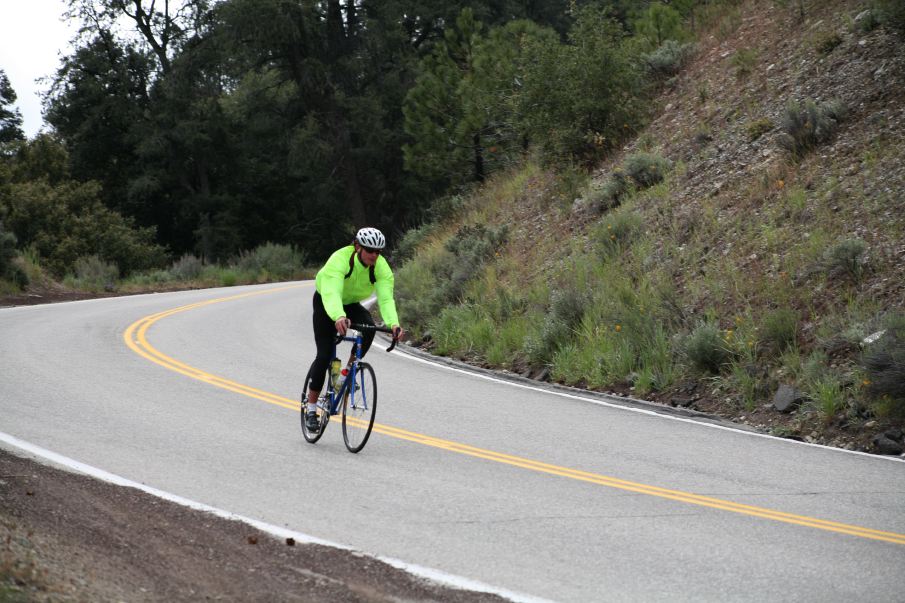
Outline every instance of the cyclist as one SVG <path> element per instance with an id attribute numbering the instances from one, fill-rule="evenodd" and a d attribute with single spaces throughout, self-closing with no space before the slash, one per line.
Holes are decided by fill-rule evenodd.
<path id="1" fill-rule="evenodd" d="M 386 241 L 381 231 L 371 227 L 359 229 L 352 244 L 335 251 L 316 275 L 316 289 L 313 301 L 313 325 L 317 355 L 310 368 L 311 380 L 307 397 L 306 426 L 309 431 L 316 432 L 319 428 L 316 407 L 317 398 L 323 386 L 326 373 L 333 355 L 336 334 L 345 335 L 351 323 L 374 324 L 370 312 L 359 303 L 371 296 L 375 291 L 383 320 L 393 331 L 393 336 L 396 341 L 405 333 L 398 320 L 393 293 L 394 285 L 394 275 L 388 263 L 381 253 Z M 364 332 L 361 354 L 365 355 L 374 339 L 374 332 Z"/>

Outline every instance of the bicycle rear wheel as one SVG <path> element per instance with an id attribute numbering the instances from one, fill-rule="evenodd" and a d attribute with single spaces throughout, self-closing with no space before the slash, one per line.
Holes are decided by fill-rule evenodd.
<path id="1" fill-rule="evenodd" d="M 344 397 L 342 422 L 344 442 L 348 450 L 353 453 L 359 452 L 366 444 L 372 429 L 376 412 L 377 400 L 377 390 L 375 374 L 372 367 L 366 363 L 359 363 L 356 373 L 354 383 L 349 384 L 350 393 Z"/>
<path id="2" fill-rule="evenodd" d="M 320 393 L 318 397 L 319 401 L 317 410 L 319 421 L 319 428 L 316 432 L 309 430 L 306 423 L 307 401 L 308 392 L 310 388 L 310 383 L 312 379 L 310 369 L 305 380 L 305 384 L 301 394 L 301 427 L 303 435 L 306 441 L 313 444 L 318 441 L 323 434 L 329 420 L 330 413 L 324 406 L 329 403 L 329 398 L 321 404 L 321 402 L 328 391 L 328 387 L 330 375 L 328 370 Z"/>

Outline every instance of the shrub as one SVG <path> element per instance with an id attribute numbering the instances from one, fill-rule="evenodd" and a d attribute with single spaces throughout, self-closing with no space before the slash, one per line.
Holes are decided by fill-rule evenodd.
<path id="1" fill-rule="evenodd" d="M 119 269 L 115 264 L 106 262 L 96 255 L 78 257 L 74 263 L 75 281 L 76 285 L 87 290 L 98 291 L 104 290 L 108 291 L 112 291 L 119 276 Z"/>
<path id="2" fill-rule="evenodd" d="M 879 4 L 880 16 L 883 24 L 888 27 L 901 33 L 905 33 L 905 3 L 902 3 L 901 0 L 880 0 Z"/>
<path id="3" fill-rule="evenodd" d="M 590 296 L 585 292 L 573 287 L 566 287 L 555 291 L 551 297 L 551 303 L 543 322 L 539 334 L 526 339 L 525 346 L 526 355 L 533 364 L 548 364 L 552 362 L 556 352 L 571 340 L 590 302 Z"/>
<path id="4" fill-rule="evenodd" d="M 299 274 L 303 268 L 304 260 L 304 253 L 290 246 L 267 243 L 249 251 L 243 252 L 239 257 L 236 263 L 237 269 L 243 272 L 258 275 L 265 274 L 277 279 L 289 279 Z"/>
<path id="5" fill-rule="evenodd" d="M 17 239 L 14 234 L 5 230 L 1 221 L 0 224 L 0 279 L 11 281 L 20 289 L 28 285 L 28 278 L 24 270 L 13 261 L 17 257 L 16 244 Z"/>
<path id="6" fill-rule="evenodd" d="M 504 225 L 497 229 L 493 229 L 479 223 L 474 225 L 463 225 L 451 239 L 446 243 L 446 249 L 453 254 L 453 261 L 451 266 L 447 266 L 449 275 L 444 284 L 438 288 L 438 300 L 443 304 L 458 301 L 465 289 L 465 285 L 474 277 L 478 275 L 479 269 L 505 242 L 508 228 Z"/>
<path id="7" fill-rule="evenodd" d="M 736 77 L 743 78 L 750 74 L 757 61 L 757 51 L 754 49 L 741 49 L 734 54 L 730 60 L 735 69 Z"/>
<path id="8" fill-rule="evenodd" d="M 774 352 L 781 353 L 795 344 L 799 317 L 796 311 L 789 309 L 779 309 L 773 311 L 766 316 L 763 322 L 762 336 L 764 341 L 773 348 Z"/>
<path id="9" fill-rule="evenodd" d="M 408 229 L 398 243 L 394 251 L 394 260 L 398 262 L 402 262 L 413 258 L 418 248 L 435 229 L 435 223 L 426 223 L 414 228 Z"/>
<path id="10" fill-rule="evenodd" d="M 675 40 L 671 39 L 666 41 L 651 53 L 643 55 L 642 60 L 651 74 L 657 77 L 667 77 L 672 76 L 678 73 L 686 63 L 692 54 L 693 48 L 692 44 L 683 44 Z"/>
<path id="11" fill-rule="evenodd" d="M 721 368 L 731 360 L 731 352 L 718 327 L 714 322 L 700 323 L 684 341 L 684 351 L 685 355 L 693 367 L 702 372 L 716 374 L 720 372 Z"/>
<path id="12" fill-rule="evenodd" d="M 605 254 L 611 254 L 628 246 L 642 232 L 642 218 L 636 212 L 621 210 L 605 217 L 593 232 L 598 244 Z"/>
<path id="13" fill-rule="evenodd" d="M 773 128 L 774 124 L 768 117 L 751 122 L 747 127 L 747 132 L 749 141 L 753 142 L 758 139 Z"/>
<path id="14" fill-rule="evenodd" d="M 201 276 L 203 269 L 203 263 L 201 259 L 191 254 L 185 254 L 178 260 L 173 263 L 169 269 L 169 273 L 175 280 L 188 281 L 196 279 Z"/>
<path id="15" fill-rule="evenodd" d="M 828 55 L 844 41 L 839 34 L 834 32 L 819 39 L 815 44 L 815 48 L 818 53 L 822 55 Z"/>
<path id="16" fill-rule="evenodd" d="M 817 380 L 806 392 L 811 401 L 811 405 L 817 409 L 823 415 L 824 423 L 829 423 L 839 412 L 845 408 L 845 389 L 836 377 L 825 376 Z"/>
<path id="17" fill-rule="evenodd" d="M 167 260 L 166 251 L 155 242 L 154 228 L 136 228 L 132 220 L 104 206 L 100 200 L 100 185 L 95 182 L 79 183 L 68 181 L 53 187 L 43 179 L 15 185 L 15 192 L 8 203 L 7 226 L 17 237 L 20 245 L 33 248 L 41 257 L 44 267 L 53 275 L 58 277 L 73 272 L 76 258 L 94 255 L 116 263 L 123 275 L 163 266 Z"/>
<path id="18" fill-rule="evenodd" d="M 639 121 L 643 112 L 642 90 L 643 78 L 626 50 L 622 26 L 602 9 L 584 5 L 574 12 L 576 17 L 565 44 L 550 38 L 539 41 L 527 40 L 523 55 L 523 77 L 520 88 L 515 98 L 517 127 L 539 146 L 547 162 L 593 161 L 616 146 Z"/>
<path id="19" fill-rule="evenodd" d="M 842 277 L 849 278 L 856 282 L 860 282 L 864 268 L 864 255 L 867 249 L 867 244 L 861 239 L 848 239 L 842 241 L 826 250 L 823 257 L 822 264 L 829 277 Z"/>
<path id="20" fill-rule="evenodd" d="M 640 152 L 631 155 L 626 158 L 624 165 L 625 173 L 636 183 L 639 188 L 646 188 L 662 182 L 671 166 L 668 160 L 658 155 L 644 152 Z"/>
<path id="21" fill-rule="evenodd" d="M 220 271 L 220 281 L 222 286 L 227 287 L 231 287 L 236 285 L 239 279 L 237 274 L 235 270 L 229 269 L 224 269 Z"/>
<path id="22" fill-rule="evenodd" d="M 874 30 L 882 24 L 883 16 L 882 10 L 875 8 L 869 8 L 858 15 L 855 20 L 855 26 L 862 32 L 866 33 Z"/>
<path id="23" fill-rule="evenodd" d="M 878 399 L 887 398 L 900 414 L 905 414 L 905 315 L 894 315 L 889 321 L 885 332 L 882 337 L 867 348 L 862 358 L 862 363 L 865 369 L 869 383 L 867 389 L 871 396 Z"/>
<path id="24" fill-rule="evenodd" d="M 612 174 L 608 180 L 600 187 L 592 187 L 585 196 L 585 205 L 590 209 L 592 213 L 600 214 L 616 207 L 620 204 L 623 197 L 631 188 L 631 184 L 623 169 L 617 169 Z"/>
<path id="25" fill-rule="evenodd" d="M 814 101 L 808 100 L 802 104 L 792 103 L 788 104 L 782 118 L 781 126 L 784 133 L 779 139 L 780 144 L 795 155 L 800 156 L 817 145 L 828 140 L 835 131 L 839 123 L 845 116 L 846 110 L 844 105 L 839 101 L 830 101 L 818 106 Z"/>

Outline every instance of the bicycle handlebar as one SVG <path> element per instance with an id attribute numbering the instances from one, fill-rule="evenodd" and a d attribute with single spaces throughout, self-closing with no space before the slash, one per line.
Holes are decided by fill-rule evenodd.
<path id="1" fill-rule="evenodd" d="M 351 323 L 349 328 L 354 330 L 361 331 L 384 332 L 382 333 L 393 334 L 393 330 L 387 327 L 382 327 L 374 325 L 357 323 Z M 394 338 L 390 347 L 386 349 L 387 353 L 393 351 L 398 341 Z M 337 334 L 337 343 L 341 341 L 343 337 Z"/>

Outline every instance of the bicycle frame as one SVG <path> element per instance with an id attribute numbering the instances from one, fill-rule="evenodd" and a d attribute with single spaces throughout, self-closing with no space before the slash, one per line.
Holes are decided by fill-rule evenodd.
<path id="1" fill-rule="evenodd" d="M 351 397 L 350 403 L 355 407 L 356 401 L 356 390 L 353 386 L 358 375 L 359 367 L 362 357 L 361 348 L 363 341 L 362 330 L 366 329 L 384 332 L 392 332 L 387 329 L 366 325 L 353 323 L 350 328 L 355 331 L 355 337 L 337 335 L 333 350 L 332 358 L 337 358 L 337 345 L 343 341 L 351 341 L 356 355 L 349 368 L 349 372 L 343 384 L 337 392 L 334 388 L 332 379 L 328 379 L 326 386 L 326 396 L 318 400 L 318 405 L 332 416 L 339 414 L 341 402 L 348 390 Z M 396 343 L 395 339 L 387 350 L 388 353 L 395 348 Z M 363 402 L 367 408 L 368 402 L 365 398 Z"/>
<path id="2" fill-rule="evenodd" d="M 361 332 L 356 330 L 356 334 L 354 337 L 344 336 L 338 336 L 333 351 L 333 358 L 336 358 L 337 345 L 343 341 L 348 341 L 353 343 L 353 348 L 355 352 L 355 358 L 349 367 L 349 372 L 343 384 L 338 391 L 335 391 L 332 379 L 328 379 L 326 392 L 327 396 L 323 401 L 323 408 L 332 416 L 339 413 L 340 403 L 348 389 L 352 388 L 350 395 L 354 404 L 355 398 L 355 390 L 352 386 L 358 374 L 358 366 L 361 359 L 361 345 L 363 341 Z"/>

